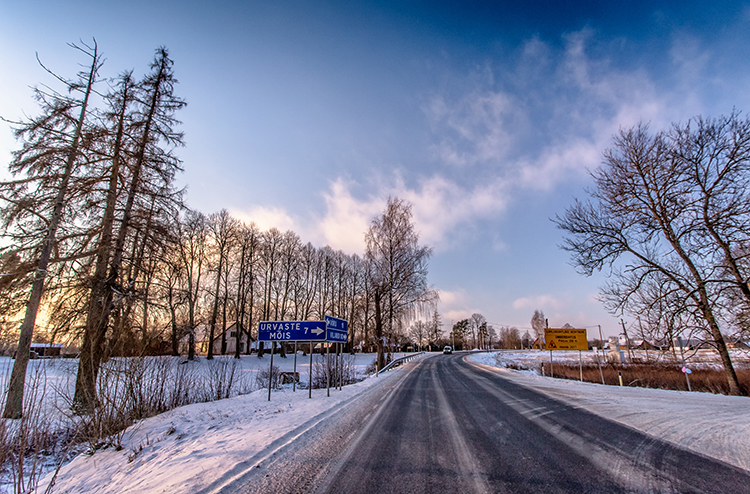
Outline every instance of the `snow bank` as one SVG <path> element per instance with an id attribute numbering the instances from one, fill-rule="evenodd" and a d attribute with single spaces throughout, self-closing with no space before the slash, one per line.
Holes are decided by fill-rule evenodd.
<path id="1" fill-rule="evenodd" d="M 369 388 L 383 381 L 382 377 L 368 379 L 356 384 L 343 387 L 341 391 L 332 388 L 328 398 L 326 389 L 314 389 L 310 400 L 307 389 L 298 389 L 293 393 L 291 384 L 272 392 L 269 402 L 267 388 L 225 400 L 187 405 L 139 422 L 129 428 L 123 435 L 121 451 L 112 447 L 98 451 L 93 455 L 82 454 L 60 469 L 53 492 L 86 493 L 195 492 L 217 480 L 238 465 L 304 424 L 323 419 L 326 411 L 341 405 Z M 251 356 L 242 359 L 243 372 L 255 372 L 268 369 L 271 358 Z M 361 372 L 374 361 L 374 354 L 356 354 L 355 365 Z M 293 371 L 293 357 L 282 359 L 276 356 L 273 363 L 283 371 Z M 310 358 L 302 358 L 299 354 L 296 368 L 306 382 Z M 53 476 L 51 471 L 39 484 L 36 493 L 44 493 Z M 396 359 L 403 354 L 393 354 Z"/>

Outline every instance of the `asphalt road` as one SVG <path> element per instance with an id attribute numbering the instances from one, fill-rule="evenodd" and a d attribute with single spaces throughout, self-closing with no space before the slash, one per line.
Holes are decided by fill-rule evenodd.
<path id="1" fill-rule="evenodd" d="M 412 493 L 616 493 L 621 492 L 750 493 L 750 475 L 741 469 L 684 450 L 506 380 L 497 372 L 463 361 L 461 353 L 420 359 L 390 378 L 389 384 L 339 411 L 334 418 L 300 436 L 296 445 L 281 449 L 242 480 L 243 486 L 235 485 L 220 492 Z"/>

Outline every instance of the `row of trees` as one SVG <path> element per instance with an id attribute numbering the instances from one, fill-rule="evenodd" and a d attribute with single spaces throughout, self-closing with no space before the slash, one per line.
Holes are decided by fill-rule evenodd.
<path id="1" fill-rule="evenodd" d="M 582 273 L 587 275 L 606 268 L 612 275 L 600 295 L 610 312 L 639 316 L 646 331 L 654 339 L 698 335 L 713 345 L 719 353 L 732 395 L 745 393 L 738 381 L 724 336 L 747 331 L 750 311 L 750 157 L 750 120 L 734 113 L 714 119 L 697 118 L 663 131 L 654 132 L 645 124 L 622 130 L 605 152 L 602 165 L 592 173 L 595 185 L 586 201 L 577 201 L 555 220 L 567 234 L 564 246 Z"/>
<path id="2" fill-rule="evenodd" d="M 189 360 L 195 357 L 197 338 L 208 337 L 208 359 L 213 357 L 215 339 L 221 338 L 220 353 L 226 352 L 226 330 L 230 322 L 237 322 L 238 339 L 252 336 L 259 320 L 322 320 L 324 313 L 350 320 L 350 346 L 361 343 L 379 351 L 378 365 L 384 365 L 387 342 L 419 315 L 432 313 L 437 296 L 426 283 L 430 249 L 419 245 L 409 203 L 391 197 L 383 214 L 374 219 L 366 235 L 367 250 L 360 256 L 306 244 L 294 232 L 262 231 L 254 224 L 240 222 L 224 210 L 208 216 L 188 209 L 174 180 L 182 165 L 174 151 L 183 144 L 175 115 L 186 103 L 174 94 L 173 64 L 165 48 L 158 49 L 148 72 L 138 80 L 130 70 L 113 79 L 99 81 L 102 59 L 95 44 L 72 47 L 89 57 L 90 65 L 74 81 L 55 76 L 66 90 L 57 92 L 45 86 L 35 89 L 41 115 L 13 125 L 21 145 L 9 167 L 14 179 L 0 184 L 0 204 L 5 246 L 0 257 L 0 323 L 5 334 L 18 335 L 18 316 L 24 315 L 4 416 L 15 419 L 21 416 L 24 381 L 32 340 L 77 342 L 81 347 L 73 407 L 86 414 L 97 405 L 96 384 L 100 364 L 110 356 L 155 353 L 180 353 L 184 341 Z M 47 321 L 47 333 L 33 332 L 40 312 Z"/>
<path id="3" fill-rule="evenodd" d="M 450 344 L 459 350 L 478 349 L 517 349 L 530 348 L 533 340 L 528 330 L 522 334 L 517 327 L 509 326 L 502 326 L 496 329 L 493 325 L 488 323 L 482 314 L 475 313 L 469 318 L 460 320 L 453 324 L 449 338 Z"/>

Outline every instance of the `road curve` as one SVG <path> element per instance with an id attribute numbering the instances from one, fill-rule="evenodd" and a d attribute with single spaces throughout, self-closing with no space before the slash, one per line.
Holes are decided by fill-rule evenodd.
<path id="1" fill-rule="evenodd" d="M 281 470 L 270 465 L 266 478 L 271 478 L 283 492 L 357 493 L 590 493 L 647 492 L 702 493 L 750 493 L 750 474 L 742 469 L 681 449 L 504 379 L 499 373 L 465 361 L 460 354 L 423 358 L 411 364 L 399 381 L 365 407 L 366 413 L 356 408 L 342 415 L 336 427 L 320 435 L 302 450 L 290 451 L 287 459 L 281 451 L 278 460 Z M 308 468 L 304 476 L 289 470 L 295 457 L 315 458 L 315 468 Z M 262 478 L 249 481 L 239 492 L 267 492 L 268 482 Z"/>

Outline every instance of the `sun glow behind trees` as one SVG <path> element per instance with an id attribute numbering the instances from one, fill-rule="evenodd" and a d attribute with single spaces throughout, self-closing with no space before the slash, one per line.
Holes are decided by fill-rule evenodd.
<path id="1" fill-rule="evenodd" d="M 1 184 L 5 245 L 0 260 L 7 275 L 0 280 L 4 340 L 12 344 L 18 326 L 19 298 L 30 289 L 40 249 L 47 245 L 49 264 L 35 270 L 55 273 L 46 289 L 34 288 L 40 312 L 49 313 L 45 335 L 36 338 L 82 344 L 73 406 L 80 413 L 88 413 L 95 408 L 99 363 L 113 356 L 186 353 L 191 361 L 198 351 L 226 354 L 228 337 L 247 342 L 259 320 L 321 320 L 325 314 L 349 320 L 349 348 L 381 349 L 399 336 L 418 313 L 434 310 L 435 292 L 427 286 L 427 261 L 432 250 L 419 245 L 407 202 L 391 199 L 385 212 L 372 223 L 369 249 L 365 257 L 303 243 L 297 233 L 270 228 L 267 232 L 230 216 L 225 209 L 209 216 L 188 209 L 182 201 L 183 193 L 173 183 L 182 166 L 174 150 L 183 144 L 175 113 L 186 105 L 175 93 L 174 65 L 165 48 L 158 49 L 150 70 L 139 82 L 129 70 L 109 82 L 109 93 L 97 95 L 97 101 L 77 121 L 67 113 L 85 103 L 58 93 L 39 93 L 42 116 L 18 126 L 23 145 L 11 165 L 15 180 Z M 72 83 L 58 77 L 74 93 L 79 90 L 102 91 L 93 86 L 102 61 L 94 51 L 88 76 Z M 23 380 L 13 380 L 6 416 L 20 417 Z M 31 318 L 18 351 L 20 367 L 28 358 L 34 322 Z M 58 218 L 59 230 L 57 237 L 48 218 Z M 251 349 L 235 344 L 235 357 Z M 29 304 L 29 315 L 36 317 L 37 307 Z M 373 247 L 378 243 L 388 249 L 379 251 Z M 55 127 L 57 116 L 64 125 Z"/>

